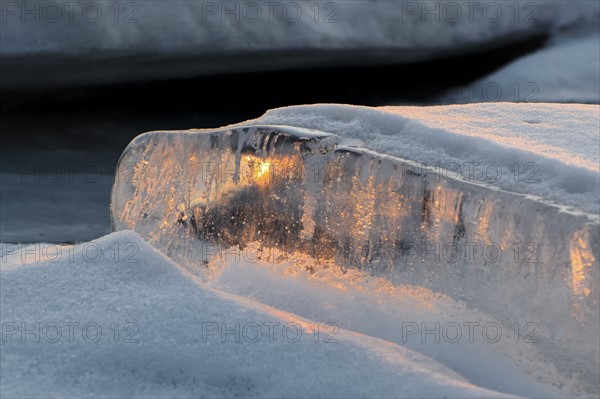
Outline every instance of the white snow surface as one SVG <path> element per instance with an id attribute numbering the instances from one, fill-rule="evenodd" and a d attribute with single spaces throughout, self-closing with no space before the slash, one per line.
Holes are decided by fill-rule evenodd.
<path id="1" fill-rule="evenodd" d="M 46 244 L 26 247 L 2 246 L 0 274 L 3 336 L 0 354 L 0 389 L 5 397 L 370 397 L 507 397 L 507 395 L 476 387 L 451 370 L 430 358 L 388 341 L 341 329 L 332 337 L 338 342 L 315 342 L 314 321 L 210 288 L 148 245 L 134 232 L 122 231 L 76 246 L 58 246 Z M 209 335 L 204 323 L 234 329 L 237 322 L 242 328 L 249 323 L 274 323 L 272 340 L 266 326 L 257 342 L 246 341 L 256 337 L 255 330 L 250 330 L 236 344 L 234 335 Z M 304 331 L 296 343 L 293 326 L 286 339 L 282 338 L 283 326 L 295 323 Z"/>
<path id="2" fill-rule="evenodd" d="M 483 102 L 492 101 L 523 102 L 563 102 L 600 103 L 600 33 L 597 31 L 592 34 L 561 40 L 533 53 L 520 58 L 467 86 L 450 90 L 443 96 L 442 101 L 449 103 Z"/>
<path id="3" fill-rule="evenodd" d="M 245 123 L 284 125 L 308 128 L 339 135 L 346 139 L 348 145 L 364 147 L 380 153 L 418 162 L 437 169 L 440 176 L 455 177 L 444 169 L 459 173 L 456 178 L 542 198 L 547 201 L 594 214 L 598 214 L 599 194 L 600 105 L 532 103 L 482 103 L 474 104 L 426 107 L 402 106 L 372 108 L 368 107 L 328 104 L 287 107 L 271 110 L 259 118 Z"/>

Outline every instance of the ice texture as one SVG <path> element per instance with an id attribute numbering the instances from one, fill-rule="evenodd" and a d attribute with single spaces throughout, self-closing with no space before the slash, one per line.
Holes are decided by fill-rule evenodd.
<path id="1" fill-rule="evenodd" d="M 542 186 L 560 190 L 562 179 L 582 173 L 574 184 L 583 187 L 579 192 L 588 201 L 597 178 L 592 152 L 580 151 L 578 147 L 566 145 L 555 155 L 551 135 L 527 130 L 513 131 L 514 137 L 493 133 L 495 127 L 515 120 L 489 120 L 466 118 L 477 110 L 472 107 L 433 108 L 427 119 L 427 109 L 401 108 L 381 110 L 328 105 L 275 110 L 252 122 L 210 131 L 152 132 L 139 136 L 128 147 L 120 160 L 113 188 L 111 210 L 114 229 L 134 229 L 151 244 L 208 282 L 222 272 L 214 258 L 239 257 L 242 250 L 258 245 L 261 253 L 280 251 L 275 263 L 293 260 L 298 269 L 333 263 L 345 270 L 358 270 L 396 284 L 416 286 L 446 295 L 510 327 L 516 322 L 523 326 L 533 322 L 539 329 L 531 363 L 541 362 L 548 367 L 529 370 L 535 377 L 570 395 L 597 394 L 599 369 L 598 260 L 598 216 L 575 207 L 574 197 L 561 196 L 558 204 L 531 194 L 533 183 L 522 193 L 502 189 L 425 164 L 421 156 L 465 156 L 479 149 L 486 162 L 531 159 L 553 169 Z M 520 126 L 546 124 L 554 111 L 579 113 L 579 118 L 553 118 L 552 123 L 563 121 L 563 137 L 569 137 L 571 127 L 594 140 L 594 123 L 586 118 L 598 112 L 595 106 L 542 106 L 509 105 L 523 108 L 513 118 L 528 114 L 532 119 Z M 451 124 L 462 111 L 464 132 Z M 509 111 L 501 106 L 495 110 L 504 117 Z M 547 144 L 537 148 L 525 139 Z M 426 126 L 442 119 L 438 129 Z M 413 120 L 401 115 L 414 111 Z M 400 159 L 398 151 L 405 151 L 407 156 Z M 572 160 L 564 153 L 579 156 Z"/>
<path id="2" fill-rule="evenodd" d="M 535 103 L 522 104 L 506 103 L 477 104 L 421 107 L 415 106 L 403 106 L 374 108 L 331 104 L 323 104 L 285 107 L 272 110 L 250 123 L 284 125 L 314 129 L 339 135 L 346 141 L 389 155 L 418 162 L 423 165 L 450 169 L 469 181 L 475 181 L 515 192 L 542 197 L 547 200 L 597 215 L 600 210 L 599 186 L 600 180 L 600 105 Z"/>

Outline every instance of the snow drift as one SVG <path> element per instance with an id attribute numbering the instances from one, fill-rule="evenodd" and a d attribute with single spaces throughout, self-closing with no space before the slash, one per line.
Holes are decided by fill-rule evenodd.
<path id="1" fill-rule="evenodd" d="M 232 295 L 217 291 L 199 282 L 159 252 L 149 246 L 135 232 L 118 232 L 78 246 L 63 246 L 43 244 L 17 249 L 12 246 L 2 246 L 1 263 L 2 338 L 0 356 L 0 388 L 6 397 L 280 397 L 413 397 L 417 395 L 432 397 L 507 397 L 502 394 L 477 387 L 438 362 L 395 344 L 346 330 L 337 330 L 327 342 L 328 331 L 316 335 L 315 322 Z M 262 335 L 257 335 L 257 325 L 263 328 Z M 236 325 L 246 331 L 236 333 Z M 98 249 L 98 257 L 89 248 Z M 116 256 L 115 247 L 123 251 Z"/>
<path id="2" fill-rule="evenodd" d="M 453 88 L 440 97 L 442 103 L 496 102 L 500 101 L 513 102 L 553 102 L 600 103 L 600 77 L 598 73 L 600 69 L 600 32 L 596 29 L 593 33 L 563 38 L 533 53 L 520 58 L 465 87 Z"/>

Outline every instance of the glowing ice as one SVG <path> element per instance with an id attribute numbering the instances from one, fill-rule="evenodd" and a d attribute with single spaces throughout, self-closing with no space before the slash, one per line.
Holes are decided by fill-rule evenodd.
<path id="1" fill-rule="evenodd" d="M 211 131 L 153 132 L 137 137 L 126 149 L 120 161 L 113 188 L 111 210 L 115 230 L 134 229 L 157 248 L 204 279 L 212 278 L 208 263 L 214 256 L 244 256 L 243 249 L 249 245 L 276 249 L 296 259 L 300 256 L 322 263 L 333 262 L 347 268 L 355 268 L 389 279 L 392 283 L 415 284 L 450 296 L 503 322 L 537 323 L 539 342 L 536 347 L 545 362 L 555 365 L 566 381 L 572 380 L 587 392 L 598 392 L 598 229 L 597 223 L 584 213 L 576 213 L 538 199 L 451 178 L 440 178 L 439 174 L 418 164 L 345 145 L 337 135 L 286 126 L 250 125 Z"/>

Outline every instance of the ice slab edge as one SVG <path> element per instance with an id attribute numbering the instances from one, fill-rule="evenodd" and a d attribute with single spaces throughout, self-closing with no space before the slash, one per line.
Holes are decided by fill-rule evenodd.
<path id="1" fill-rule="evenodd" d="M 599 330 L 598 299 L 599 269 L 598 220 L 592 215 L 570 211 L 535 198 L 470 183 L 408 161 L 345 145 L 340 137 L 307 129 L 264 125 L 206 131 L 152 132 L 136 137 L 125 150 L 118 165 L 111 197 L 111 215 L 114 230 L 133 229 L 162 252 L 207 280 L 210 276 L 206 261 L 214 256 L 243 256 L 246 243 L 259 242 L 266 248 L 282 248 L 302 267 L 302 255 L 360 269 L 401 284 L 420 285 L 456 298 L 504 323 L 507 328 L 534 323 L 538 327 L 536 347 L 544 362 L 555 366 L 565 381 L 551 381 L 557 386 L 575 383 L 584 395 L 599 393 Z"/>

